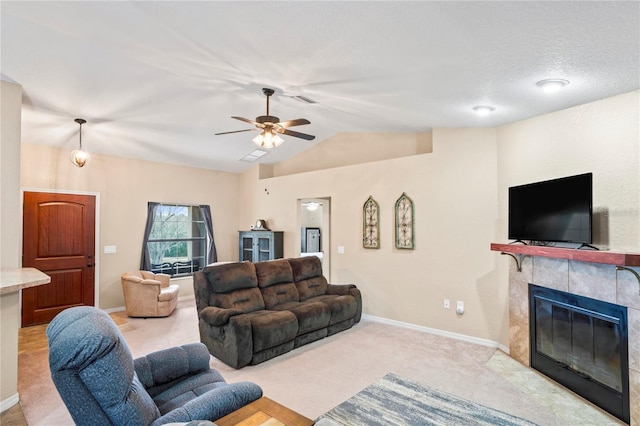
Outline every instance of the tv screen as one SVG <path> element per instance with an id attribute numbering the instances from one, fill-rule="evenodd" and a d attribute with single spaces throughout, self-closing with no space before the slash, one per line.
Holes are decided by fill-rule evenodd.
<path id="1" fill-rule="evenodd" d="M 590 244 L 592 240 L 592 173 L 584 174 L 512 187 L 509 188 L 509 206 L 508 229 L 509 239 L 548 242 L 566 242 Z"/>

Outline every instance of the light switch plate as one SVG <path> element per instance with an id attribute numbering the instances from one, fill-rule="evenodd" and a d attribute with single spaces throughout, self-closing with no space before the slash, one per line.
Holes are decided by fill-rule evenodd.
<path id="1" fill-rule="evenodd" d="M 116 246 L 114 245 L 105 245 L 104 248 L 104 253 L 107 254 L 111 254 L 116 253 Z"/>

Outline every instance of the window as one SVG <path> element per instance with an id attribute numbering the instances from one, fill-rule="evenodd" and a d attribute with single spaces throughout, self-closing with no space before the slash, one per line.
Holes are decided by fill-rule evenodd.
<path id="1" fill-rule="evenodd" d="M 142 252 L 141 269 L 151 271 L 155 273 L 164 273 L 174 276 L 180 276 L 189 275 L 196 271 L 201 270 L 204 266 L 217 260 L 212 229 L 210 209 L 208 205 L 193 205 L 158 203 L 149 202 L 148 213 Z"/>

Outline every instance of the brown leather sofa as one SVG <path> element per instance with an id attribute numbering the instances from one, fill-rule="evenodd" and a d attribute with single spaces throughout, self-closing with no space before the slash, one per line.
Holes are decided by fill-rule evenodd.
<path id="1" fill-rule="evenodd" d="M 201 342 L 207 346 L 211 354 L 234 368 L 240 368 L 249 364 L 257 364 L 303 345 L 347 329 L 360 321 L 362 309 L 361 292 L 353 285 L 339 285 L 329 284 L 323 275 L 320 259 L 314 256 L 291 259 L 281 259 L 254 263 L 248 262 L 238 262 L 209 265 L 194 275 L 194 286 Z"/>
<path id="2" fill-rule="evenodd" d="M 165 317 L 170 315 L 176 309 L 179 286 L 170 284 L 170 276 L 166 274 L 156 274 L 146 271 L 134 271 L 121 274 L 121 279 L 127 315 L 131 317 Z"/>

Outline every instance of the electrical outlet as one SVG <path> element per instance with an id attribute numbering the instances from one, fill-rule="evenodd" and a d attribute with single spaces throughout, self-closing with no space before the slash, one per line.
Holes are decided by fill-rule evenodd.
<path id="1" fill-rule="evenodd" d="M 444 309 L 450 309 L 450 300 L 448 299 L 444 299 L 444 301 L 443 305 Z"/>
<path id="2" fill-rule="evenodd" d="M 459 314 L 463 314 L 464 312 L 464 302 L 462 301 L 457 301 L 456 309 L 456 313 Z"/>

